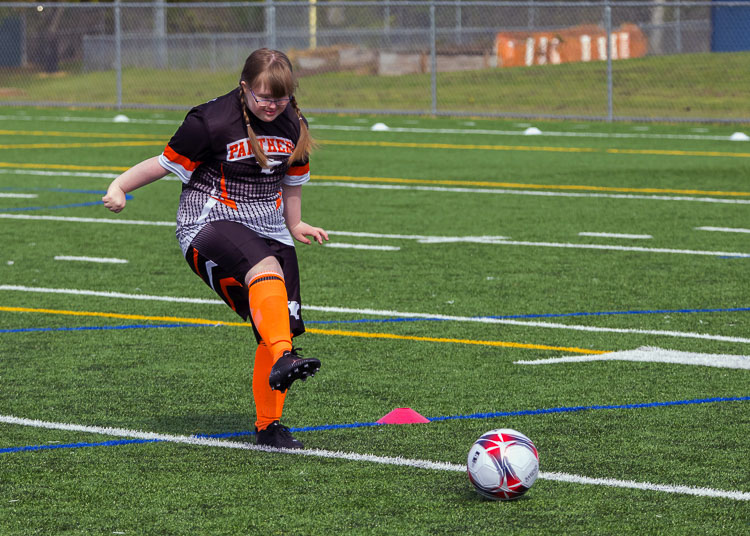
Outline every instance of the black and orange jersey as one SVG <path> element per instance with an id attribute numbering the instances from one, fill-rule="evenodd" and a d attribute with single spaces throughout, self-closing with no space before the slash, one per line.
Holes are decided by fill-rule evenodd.
<path id="1" fill-rule="evenodd" d="M 242 223 L 262 236 L 293 246 L 293 241 L 283 219 L 282 185 L 301 185 L 309 180 L 309 161 L 289 163 L 289 157 L 299 140 L 300 124 L 294 108 L 290 105 L 272 122 L 264 122 L 250 113 L 250 125 L 268 159 L 267 167 L 263 168 L 256 162 L 245 127 L 238 88 L 231 92 L 191 109 L 159 158 L 160 165 L 178 176 L 184 182 L 177 217 L 177 236 L 184 253 L 196 235 L 207 222 L 225 220 Z"/>

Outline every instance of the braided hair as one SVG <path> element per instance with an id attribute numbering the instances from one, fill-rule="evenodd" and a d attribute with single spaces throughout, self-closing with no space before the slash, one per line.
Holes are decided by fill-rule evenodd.
<path id="1" fill-rule="evenodd" d="M 311 137 L 294 94 L 297 83 L 292 71 L 292 64 L 288 57 L 282 52 L 265 48 L 261 48 L 253 52 L 246 60 L 240 79 L 251 87 L 260 81 L 269 87 L 273 96 L 277 98 L 288 95 L 299 120 L 300 130 L 300 135 L 296 145 L 289 159 L 289 163 L 302 162 L 307 158 L 314 147 L 314 141 Z M 267 167 L 268 157 L 263 151 L 257 138 L 250 125 L 250 113 L 241 85 L 238 93 L 250 143 L 257 162 L 261 167 Z"/>

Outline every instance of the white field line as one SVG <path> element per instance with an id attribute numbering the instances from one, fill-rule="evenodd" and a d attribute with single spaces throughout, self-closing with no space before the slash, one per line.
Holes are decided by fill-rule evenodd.
<path id="1" fill-rule="evenodd" d="M 634 350 L 613 352 L 594 356 L 567 356 L 556 358 L 533 360 L 524 360 L 514 361 L 514 364 L 527 365 L 542 365 L 564 363 L 575 363 L 597 361 L 620 361 L 643 362 L 663 363 L 714 367 L 721 368 L 744 369 L 750 370 L 750 356 L 719 354 L 708 354 L 670 350 L 652 347 L 642 347 Z"/>
<path id="2" fill-rule="evenodd" d="M 634 200 L 681 201 L 734 204 L 750 204 L 750 200 L 706 197 L 674 196 L 630 194 L 614 194 L 575 192 L 567 192 L 532 190 L 523 190 L 496 188 L 491 189 L 475 188 L 448 187 L 381 184 L 367 184 L 351 182 L 327 181 L 316 181 L 307 182 L 307 186 L 341 187 L 348 188 L 371 189 L 406 190 L 457 193 L 483 193 L 505 195 L 518 195 L 552 197 L 593 198 L 604 198 Z M 114 173 L 72 172 L 10 169 L 0 169 L 0 173 L 9 173 L 29 175 L 64 176 L 106 178 L 114 178 L 119 175 Z M 177 177 L 170 175 L 160 180 L 165 181 L 180 181 Z"/>
<path id="3" fill-rule="evenodd" d="M 705 135 L 642 133 L 619 133 L 543 131 L 535 133 L 534 136 L 559 137 L 572 137 L 616 139 L 650 139 L 685 140 L 731 141 L 731 135 Z M 413 127 L 390 127 L 384 132 L 407 133 L 441 134 L 480 135 L 515 136 L 526 136 L 526 128 L 521 130 L 469 129 L 440 128 L 436 129 Z M 370 126 L 325 125 L 316 123 L 312 128 L 322 130 L 355 131 L 373 131 Z"/>
<path id="4" fill-rule="evenodd" d="M 43 116 L 21 115 L 2 115 L 0 120 L 35 121 L 46 122 L 57 122 L 72 123 L 76 122 L 87 123 L 106 123 L 115 124 L 114 117 L 96 117 L 74 116 Z M 145 124 L 152 125 L 154 124 L 179 126 L 182 122 L 181 120 L 155 119 L 144 119 L 130 118 L 128 122 L 122 124 Z"/>
<path id="5" fill-rule="evenodd" d="M 750 229 L 738 228 L 733 228 L 715 227 L 705 226 L 703 227 L 696 227 L 695 230 L 712 231 L 716 232 L 739 233 L 750 233 Z"/>
<path id="6" fill-rule="evenodd" d="M 362 232 L 328 231 L 329 235 L 353 237 L 404 240 L 414 240 L 421 243 L 473 242 L 478 243 L 491 243 L 509 238 L 502 236 L 440 236 L 418 235 L 386 234 Z M 37 215 L 15 214 L 0 214 L 0 218 L 11 219 L 68 222 L 77 223 L 90 223 L 136 225 L 175 227 L 177 223 L 170 221 L 154 221 L 132 220 L 109 218 L 89 218 Z"/>
<path id="7" fill-rule="evenodd" d="M 594 237 L 613 238 L 636 239 L 651 239 L 654 237 L 652 235 L 644 234 L 623 234 L 619 233 L 597 232 L 579 232 L 578 235 L 581 236 Z"/>
<path id="8" fill-rule="evenodd" d="M 59 255 L 54 257 L 54 260 L 63 261 L 76 261 L 87 262 L 102 263 L 125 264 L 130 261 L 124 259 L 114 258 L 86 257 L 88 256 L 69 256 Z"/>
<path id="9" fill-rule="evenodd" d="M 177 297 L 148 295 L 130 294 L 115 292 L 74 289 L 47 288 L 10 285 L 0 285 L 0 291 L 12 291 L 69 295 L 90 296 L 117 299 L 127 299 L 149 301 L 160 301 L 174 303 L 184 303 L 208 305 L 219 305 L 225 303 L 218 299 L 212 299 Z"/>
<path id="10" fill-rule="evenodd" d="M 721 498 L 725 498 L 737 500 L 750 500 L 750 493 L 738 491 L 725 491 L 708 488 L 697 488 L 688 486 L 655 484 L 647 482 L 626 481 L 620 480 L 600 478 L 593 478 L 554 472 L 549 473 L 545 472 L 540 472 L 539 478 L 550 480 L 580 484 L 599 485 L 611 487 L 618 487 L 643 490 L 683 494 L 698 496 Z"/>
<path id="11" fill-rule="evenodd" d="M 90 178 L 104 178 L 113 179 L 120 175 L 117 173 L 93 172 L 86 172 L 78 171 L 74 172 L 64 171 L 27 170 L 23 169 L 8 169 L 0 168 L 0 174 L 14 174 L 23 175 L 46 176 L 52 176 L 56 177 L 60 176 Z"/>
<path id="12" fill-rule="evenodd" d="M 357 182 L 319 181 L 315 180 L 307 183 L 306 186 L 337 187 L 368 189 L 404 190 L 458 193 L 468 193 L 472 194 L 481 193 L 501 195 L 518 195 L 552 197 L 591 198 L 602 198 L 636 200 L 681 201 L 732 204 L 750 204 L 750 200 L 746 199 L 713 198 L 709 197 L 674 196 L 658 195 L 589 193 L 548 191 L 536 190 L 521 190 L 496 188 L 490 189 L 480 188 L 447 187 L 404 185 L 356 183 Z"/>
<path id="13" fill-rule="evenodd" d="M 87 290 L 63 288 L 54 288 L 28 287 L 17 285 L 0 285 L 0 291 L 4 291 L 33 292 L 45 294 L 68 294 L 78 296 L 95 296 L 101 298 L 111 298 L 121 300 L 129 300 L 160 301 L 172 303 L 191 303 L 201 305 L 220 305 L 225 302 L 217 299 L 199 298 L 184 298 L 172 296 L 155 296 L 147 294 L 127 294 L 120 292 L 111 292 L 95 290 Z M 311 308 L 307 304 L 306 309 Z"/>
<path id="14" fill-rule="evenodd" d="M 550 137 L 574 137 L 616 139 L 650 139 L 683 140 L 732 141 L 730 135 L 670 134 L 648 133 L 622 133 L 546 131 L 542 130 L 540 135 Z M 513 136 L 523 136 L 526 129 L 520 130 L 506 130 L 471 128 L 461 129 L 447 128 L 390 127 L 387 132 L 438 134 L 451 134 Z M 107 123 L 114 124 L 114 117 L 55 116 L 9 115 L 2 115 L 0 120 L 59 122 Z M 356 126 L 319 124 L 311 117 L 314 129 L 318 130 L 351 131 L 371 131 L 371 125 Z M 166 125 L 179 126 L 183 120 L 136 118 L 129 118 L 128 122 L 123 124 Z"/>
<path id="15" fill-rule="evenodd" d="M 525 241 L 496 241 L 491 243 L 501 245 L 529 246 L 540 247 L 606 250 L 656 253 L 681 254 L 707 256 L 736 257 L 746 257 L 750 258 L 750 253 L 738 252 L 729 252 L 698 250 L 675 249 L 665 248 L 651 248 L 632 246 L 625 246 L 594 244 L 581 244 Z"/>
<path id="16" fill-rule="evenodd" d="M 398 251 L 402 248 L 395 246 L 374 245 L 356 244 L 344 243 L 336 242 L 323 244 L 325 247 L 347 249 L 369 250 L 390 251 Z"/>
<path id="17" fill-rule="evenodd" d="M 316 449 L 278 449 L 241 442 L 202 437 L 156 433 L 116 428 L 89 426 L 28 419 L 5 415 L 0 415 L 1 423 L 48 429 L 82 432 L 108 436 L 159 441 L 197 446 L 292 454 L 296 455 L 410 467 L 420 469 L 450 471 L 464 473 L 466 469 L 465 465 L 425 460 Z M 593 478 L 577 475 L 554 472 L 540 472 L 539 479 L 570 483 L 607 486 L 696 496 L 746 501 L 750 501 L 750 492 L 719 490 L 713 488 L 658 484 L 602 478 Z"/>
<path id="18" fill-rule="evenodd" d="M 62 176 L 69 177 L 92 178 L 100 178 L 113 179 L 119 176 L 119 173 L 93 172 L 86 172 L 78 171 L 74 172 L 68 171 L 51 171 L 37 170 L 15 169 L 8 169 L 0 168 L 0 174 L 14 174 L 23 175 L 46 176 L 53 176 L 58 177 Z M 180 181 L 180 179 L 173 175 L 169 175 L 159 180 L 164 181 Z"/>
<path id="19" fill-rule="evenodd" d="M 129 225 L 161 226 L 170 227 L 176 227 L 176 222 L 154 221 L 133 220 L 109 218 L 93 218 L 71 217 L 36 215 L 16 214 L 12 214 L 0 213 L 0 218 L 9 219 L 64 222 L 81 223 L 114 224 Z"/>
<path id="20" fill-rule="evenodd" d="M 690 255 L 732 257 L 750 257 L 750 253 L 660 248 L 598 244 L 584 244 L 520 241 L 513 241 L 503 237 L 451 237 L 410 235 L 396 235 L 368 233 L 355 233 L 343 231 L 327 231 L 330 235 L 353 236 L 366 236 L 382 238 L 394 238 L 413 239 L 423 243 L 469 242 L 499 245 L 561 248 L 640 252 L 649 253 L 684 254 Z M 123 220 L 112 218 L 85 218 L 71 217 L 0 213 L 0 218 L 9 219 L 55 221 L 82 223 L 120 224 L 129 225 L 176 226 L 174 222 Z"/>
<path id="21" fill-rule="evenodd" d="M 37 198 L 38 194 L 11 193 L 0 193 L 0 198 L 9 198 L 26 199 L 30 199 Z"/>
<path id="22" fill-rule="evenodd" d="M 596 327 L 592 326 L 574 325 L 484 317 L 468 317 L 369 309 L 360 309 L 326 306 L 304 305 L 305 310 L 336 313 L 393 317 L 414 318 L 492 324 L 500 324 L 520 326 L 580 331 L 651 335 L 684 338 L 712 340 L 737 343 L 745 343 L 750 344 L 750 338 L 735 337 L 687 332 Z M 127 299 L 181 303 L 224 305 L 223 301 L 216 299 L 182 298 L 177 297 L 131 294 L 103 291 L 20 286 L 14 285 L 0 285 L 0 291 L 10 291 L 93 296 L 117 299 Z"/>
<path id="23" fill-rule="evenodd" d="M 489 243 L 500 240 L 507 240 L 509 237 L 499 236 L 440 236 L 418 235 L 386 234 L 363 232 L 333 231 L 327 231 L 331 235 L 364 238 L 415 240 L 420 243 L 443 243 L 460 242 Z"/>

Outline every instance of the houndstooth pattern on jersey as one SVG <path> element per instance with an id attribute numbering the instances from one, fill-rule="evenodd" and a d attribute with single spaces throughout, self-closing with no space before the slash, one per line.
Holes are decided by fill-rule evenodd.
<path id="1" fill-rule="evenodd" d="M 209 222 L 223 220 L 238 222 L 247 226 L 262 236 L 273 238 L 289 245 L 294 245 L 285 224 L 281 192 L 281 185 L 287 169 L 286 160 L 274 155 L 272 163 L 273 167 L 260 170 L 258 164 L 241 162 L 208 162 L 198 167 L 191 176 L 189 188 L 183 187 L 177 215 L 177 237 L 184 254 L 200 230 Z"/>

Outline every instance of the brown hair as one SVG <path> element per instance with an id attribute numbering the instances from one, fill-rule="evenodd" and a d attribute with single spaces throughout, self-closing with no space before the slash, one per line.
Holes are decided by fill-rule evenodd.
<path id="1" fill-rule="evenodd" d="M 314 142 L 310 135 L 305 122 L 302 118 L 294 93 L 297 86 L 297 81 L 293 73 L 291 60 L 282 52 L 265 48 L 261 48 L 250 54 L 245 63 L 240 79 L 251 87 L 261 84 L 269 88 L 274 98 L 289 96 L 290 102 L 299 118 L 300 130 L 300 135 L 295 148 L 289 158 L 289 164 L 300 161 L 308 157 L 314 146 Z M 262 167 L 266 167 L 268 160 L 259 143 L 250 125 L 249 112 L 242 87 L 240 85 L 239 94 L 244 118 L 250 143 L 257 162 Z"/>

